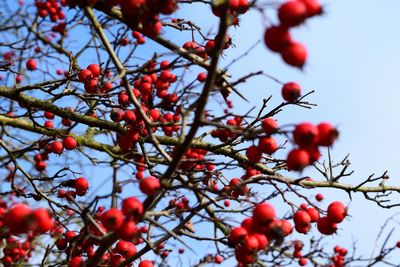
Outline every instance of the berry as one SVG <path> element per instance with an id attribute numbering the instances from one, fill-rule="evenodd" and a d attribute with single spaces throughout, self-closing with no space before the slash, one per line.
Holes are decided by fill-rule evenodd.
<path id="1" fill-rule="evenodd" d="M 89 184 L 87 179 L 83 177 L 80 177 L 75 180 L 75 186 L 76 194 L 80 196 L 84 196 L 86 193 L 89 187 Z"/>
<path id="2" fill-rule="evenodd" d="M 271 134 L 276 133 L 278 129 L 278 125 L 275 119 L 268 117 L 269 118 L 265 118 L 262 122 L 262 128 L 266 134 Z"/>
<path id="3" fill-rule="evenodd" d="M 298 171 L 302 171 L 305 167 L 309 165 L 310 161 L 310 158 L 306 150 L 300 149 L 294 149 L 288 154 L 286 162 L 287 164 L 287 168 L 290 170 Z"/>
<path id="4" fill-rule="evenodd" d="M 37 64 L 35 60 L 34 59 L 31 59 L 27 60 L 26 64 L 26 68 L 31 71 L 33 71 L 37 69 Z"/>
<path id="5" fill-rule="evenodd" d="M 268 28 L 267 28 L 264 34 L 264 41 L 267 47 L 271 50 L 275 52 L 280 52 L 282 51 L 293 42 L 290 34 L 288 30 L 288 28 L 280 26 L 273 26 Z"/>
<path id="6" fill-rule="evenodd" d="M 297 26 L 304 22 L 307 16 L 307 8 L 305 4 L 301 1 L 295 0 L 293 1 L 289 1 L 285 3 L 280 6 L 278 12 L 278 16 L 280 21 L 283 26 L 292 27 Z"/>
<path id="7" fill-rule="evenodd" d="M 124 217 L 122 211 L 116 208 L 111 208 L 111 209 L 105 212 L 101 215 L 101 221 L 104 226 L 107 230 L 109 230 L 113 231 L 119 228 L 123 223 Z"/>
<path id="8" fill-rule="evenodd" d="M 343 203 L 336 201 L 337 202 L 333 202 L 328 206 L 327 215 L 328 219 L 332 222 L 335 223 L 339 223 L 343 221 L 347 214 L 347 209 L 344 205 Z"/>
<path id="9" fill-rule="evenodd" d="M 253 211 L 253 218 L 256 223 L 262 225 L 264 225 L 273 221 L 274 220 L 276 215 L 274 207 L 270 204 L 266 203 L 261 203 L 256 205 Z"/>
<path id="10" fill-rule="evenodd" d="M 62 143 L 58 141 L 54 141 L 51 145 L 51 152 L 55 154 L 61 154 L 64 148 L 64 147 Z"/>
<path id="11" fill-rule="evenodd" d="M 297 125 L 293 133 L 294 141 L 300 146 L 307 146 L 316 144 L 318 140 L 319 134 L 318 128 L 314 125 L 310 123 L 302 123 Z"/>
<path id="12" fill-rule="evenodd" d="M 284 61 L 288 64 L 295 67 L 302 68 L 303 68 L 307 58 L 307 51 L 305 47 L 300 43 L 296 42 L 293 42 L 284 49 L 282 50 L 282 54 L 281 54 Z"/>
<path id="13" fill-rule="evenodd" d="M 155 194 L 159 191 L 161 186 L 160 183 L 159 179 L 153 176 L 149 176 L 145 178 L 144 177 L 141 181 L 140 179 L 139 187 L 142 193 L 143 193 L 150 196 Z"/>
<path id="14" fill-rule="evenodd" d="M 63 139 L 63 146 L 68 150 L 72 150 L 76 148 L 77 146 L 77 142 L 75 138 L 74 137 L 68 136 Z"/>
<path id="15" fill-rule="evenodd" d="M 291 103 L 296 102 L 301 95 L 301 89 L 300 85 L 294 82 L 290 82 L 285 84 L 284 84 L 282 88 L 282 95 L 284 100 Z"/>

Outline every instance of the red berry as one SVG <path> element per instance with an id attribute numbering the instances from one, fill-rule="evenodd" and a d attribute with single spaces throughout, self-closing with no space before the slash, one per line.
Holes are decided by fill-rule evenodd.
<path id="1" fill-rule="evenodd" d="M 223 261 L 223 257 L 220 255 L 216 255 L 214 259 L 214 262 L 218 264 L 221 264 Z"/>
<path id="2" fill-rule="evenodd" d="M 275 139 L 271 137 L 264 137 L 259 139 L 259 144 L 258 146 L 261 151 L 266 154 L 272 154 L 278 149 L 278 145 Z"/>
<path id="3" fill-rule="evenodd" d="M 131 241 L 139 232 L 139 231 L 135 223 L 135 222 L 129 220 L 125 220 L 121 226 L 115 231 L 118 237 L 123 240 L 126 241 Z"/>
<path id="4" fill-rule="evenodd" d="M 331 235 L 335 233 L 337 229 L 337 225 L 329 220 L 328 217 L 322 217 L 318 220 L 317 225 L 317 227 L 320 233 L 327 235 Z"/>
<path id="5" fill-rule="evenodd" d="M 344 205 L 344 204 L 338 201 L 334 202 L 333 202 L 328 206 L 327 215 L 328 219 L 334 223 L 339 223 L 343 221 L 347 214 L 347 209 Z"/>
<path id="6" fill-rule="evenodd" d="M 328 123 L 320 123 L 317 127 L 319 132 L 318 145 L 323 146 L 331 146 L 338 137 L 339 133 L 335 127 Z"/>
<path id="7" fill-rule="evenodd" d="M 276 133 L 278 129 L 278 125 L 275 119 L 268 117 L 269 118 L 265 118 L 262 122 L 262 128 L 266 134 L 271 134 Z"/>
<path id="8" fill-rule="evenodd" d="M 320 193 L 318 193 L 315 197 L 318 202 L 319 200 L 319 202 L 323 200 L 324 198 L 324 196 Z"/>
<path id="9" fill-rule="evenodd" d="M 54 141 L 51 145 L 51 152 L 57 154 L 61 154 L 64 148 L 63 144 L 62 143 L 58 141 Z"/>
<path id="10" fill-rule="evenodd" d="M 141 201 L 134 197 L 130 197 L 123 200 L 121 208 L 124 215 L 128 217 L 132 217 L 134 219 L 132 220 L 138 221 L 141 216 L 142 216 L 143 212 L 143 205 Z"/>
<path id="11" fill-rule="evenodd" d="M 94 79 L 95 78 L 96 78 L 100 76 L 101 74 L 101 69 L 99 65 L 97 64 L 90 64 L 87 68 L 91 73 Z"/>
<path id="12" fill-rule="evenodd" d="M 37 69 L 37 64 L 35 60 L 33 59 L 29 59 L 26 63 L 26 68 L 31 71 L 33 71 Z"/>
<path id="13" fill-rule="evenodd" d="M 122 211 L 116 208 L 110 208 L 112 209 L 108 210 L 101 215 L 101 221 L 104 226 L 107 230 L 113 231 L 119 228 L 123 223 L 124 217 Z"/>
<path id="14" fill-rule="evenodd" d="M 66 137 L 65 137 L 63 141 L 63 146 L 68 150 L 72 150 L 76 148 L 77 146 L 77 142 L 75 138 L 70 136 Z"/>
<path id="15" fill-rule="evenodd" d="M 157 193 L 160 189 L 161 185 L 159 179 L 153 176 L 149 176 L 145 178 L 144 177 L 141 181 L 140 179 L 139 187 L 142 192 L 143 193 L 147 195 L 153 195 Z"/>
<path id="16" fill-rule="evenodd" d="M 17 234 L 24 233 L 28 232 L 31 225 L 31 220 L 32 210 L 27 205 L 23 204 L 14 204 L 16 205 L 12 206 L 4 216 L 3 221 L 5 225 L 9 228 L 12 233 Z"/>
<path id="17" fill-rule="evenodd" d="M 44 208 L 40 208 L 35 210 L 32 214 L 33 227 L 34 231 L 41 233 L 47 232 L 48 231 L 52 229 L 54 225 L 54 222 L 52 217 L 48 210 Z"/>
<path id="18" fill-rule="evenodd" d="M 297 26 L 304 22 L 307 16 L 307 10 L 306 5 L 301 1 L 295 0 L 293 1 L 289 1 L 283 4 L 279 7 L 278 13 L 279 19 L 281 23 L 283 26 L 292 27 Z"/>
<path id="19" fill-rule="evenodd" d="M 248 232 L 244 227 L 235 227 L 237 228 L 233 228 L 228 238 L 228 240 L 229 244 L 234 246 L 240 242 L 247 236 Z"/>
<path id="20" fill-rule="evenodd" d="M 143 260 L 139 263 L 138 267 L 154 267 L 154 265 L 152 261 L 147 260 Z"/>
<path id="21" fill-rule="evenodd" d="M 300 85 L 294 82 L 290 82 L 285 84 L 284 84 L 282 88 L 282 95 L 284 100 L 291 103 L 296 102 L 301 95 L 301 89 Z"/>
<path id="22" fill-rule="evenodd" d="M 306 49 L 301 43 L 293 42 L 284 49 L 282 50 L 281 54 L 284 61 L 288 64 L 295 67 L 302 68 L 304 65 L 306 61 L 307 57 L 307 51 Z"/>
<path id="23" fill-rule="evenodd" d="M 262 153 L 259 147 L 253 145 L 253 146 L 248 147 L 246 151 L 246 155 L 250 162 L 254 163 L 258 163 L 261 159 L 262 157 Z"/>
<path id="24" fill-rule="evenodd" d="M 305 4 L 307 12 L 307 17 L 313 17 L 311 16 L 321 15 L 323 12 L 321 5 L 319 2 L 319 0 L 299 0 Z"/>
<path id="25" fill-rule="evenodd" d="M 93 76 L 91 71 L 87 69 L 84 69 L 79 72 L 78 77 L 80 82 L 86 82 L 89 78 L 93 78 L 91 77 Z"/>
<path id="26" fill-rule="evenodd" d="M 76 194 L 80 196 L 84 196 L 86 193 L 89 187 L 89 184 L 87 179 L 83 177 L 80 177 L 75 180 L 75 186 Z"/>
<path id="27" fill-rule="evenodd" d="M 292 43 L 292 39 L 290 34 L 288 30 L 288 28 L 280 26 L 274 26 L 267 28 L 264 35 L 264 41 L 267 47 L 271 50 L 275 52 L 280 52 Z"/>
<path id="28" fill-rule="evenodd" d="M 261 203 L 256 205 L 253 211 L 253 218 L 255 222 L 256 223 L 262 225 L 268 224 L 274 220 L 276 215 L 274 207 L 270 204 L 266 203 Z"/>
<path id="29" fill-rule="evenodd" d="M 309 165 L 310 161 L 310 158 L 306 150 L 300 149 L 294 149 L 288 154 L 286 164 L 287 162 L 287 168 L 290 170 L 298 171 L 302 171 L 305 167 Z"/>
<path id="30" fill-rule="evenodd" d="M 314 125 L 310 123 L 302 123 L 297 125 L 293 133 L 294 141 L 300 146 L 307 146 L 316 144 L 318 140 L 319 134 L 318 128 Z"/>

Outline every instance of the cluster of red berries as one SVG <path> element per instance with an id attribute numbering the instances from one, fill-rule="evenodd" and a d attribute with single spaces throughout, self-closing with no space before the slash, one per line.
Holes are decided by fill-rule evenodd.
<path id="1" fill-rule="evenodd" d="M 296 126 L 293 132 L 293 139 L 295 143 L 298 147 L 290 151 L 287 157 L 286 163 L 288 170 L 301 171 L 307 166 L 317 161 L 320 157 L 319 146 L 328 147 L 332 145 L 338 137 L 338 133 L 337 129 L 330 124 L 325 122 L 317 125 L 309 123 L 301 123 Z"/>
<path id="2" fill-rule="evenodd" d="M 94 94 L 98 93 L 100 87 L 99 84 L 99 78 L 102 73 L 101 67 L 97 64 L 89 64 L 86 69 L 81 70 L 78 75 L 78 78 L 80 82 L 84 83 L 84 86 L 86 93 L 90 94 Z"/>
<path id="3" fill-rule="evenodd" d="M 278 144 L 275 139 L 271 135 L 278 132 L 278 123 L 272 118 L 270 117 L 263 120 L 261 125 L 266 135 L 259 138 L 259 142 L 257 146 L 253 145 L 247 148 L 246 153 L 248 160 L 252 163 L 258 163 L 262 158 L 263 153 L 270 155 L 274 153 L 278 148 Z"/>
<path id="4" fill-rule="evenodd" d="M 225 142 L 229 140 L 227 139 L 233 138 L 237 135 L 228 129 L 216 129 L 211 132 L 211 136 L 215 138 L 219 138 L 219 139 L 221 142 Z M 227 125 L 235 128 L 238 130 L 244 129 L 243 128 L 241 124 L 242 124 L 242 117 L 238 116 L 236 116 L 232 119 L 228 119 L 226 122 Z"/>
<path id="5" fill-rule="evenodd" d="M 45 111 L 44 113 L 44 117 L 46 120 L 44 123 L 44 127 L 45 127 L 49 129 L 53 129 L 54 128 L 54 124 L 53 121 L 55 117 L 56 116 L 52 113 L 48 111 Z M 61 122 L 63 126 L 67 127 L 72 125 L 72 121 L 68 119 L 62 118 Z M 69 111 L 73 111 L 73 109 L 69 107 L 65 109 Z"/>
<path id="6" fill-rule="evenodd" d="M 292 232 L 292 227 L 289 221 L 276 219 L 276 215 L 274 207 L 270 204 L 266 203 L 262 203 L 255 206 L 252 217 L 244 219 L 240 227 L 233 228 L 228 238 L 228 245 L 235 248 L 235 256 L 241 267 L 255 262 L 257 258 L 257 252 L 266 249 L 270 241 L 274 239 L 281 240 Z"/>
<path id="7" fill-rule="evenodd" d="M 294 248 L 293 257 L 298 259 L 298 263 L 300 266 L 304 266 L 306 265 L 308 261 L 307 258 L 303 257 L 302 252 L 303 246 L 304 248 L 304 244 L 303 242 L 298 240 L 294 240 L 292 243 Z"/>
<path id="8" fill-rule="evenodd" d="M 213 170 L 210 165 L 214 166 L 210 163 L 206 164 L 205 159 L 204 160 L 206 153 L 207 155 L 207 150 L 202 149 L 190 148 L 192 149 L 188 149 L 182 157 L 181 163 L 180 163 L 179 167 L 181 170 L 188 171 L 194 170 L 196 171 L 209 170 Z"/>
<path id="9" fill-rule="evenodd" d="M 193 41 L 188 41 L 184 43 L 182 47 L 192 53 L 197 55 L 205 60 L 208 59 L 214 48 L 215 44 L 215 40 L 213 39 L 208 39 L 204 46 L 200 45 Z M 228 33 L 225 36 L 224 45 L 223 49 L 228 49 L 232 43 L 232 40 Z M 199 81 L 205 81 L 206 75 L 202 74 L 203 77 L 200 77 Z"/>
<path id="10" fill-rule="evenodd" d="M 165 15 L 169 15 L 173 13 L 178 8 L 176 0 L 110 0 L 103 3 L 111 7 L 119 5 L 124 16 L 130 28 L 135 31 L 139 31 L 146 35 L 153 37 L 159 35 L 162 29 L 162 24 L 159 17 L 160 14 Z M 73 0 L 67 0 L 68 6 L 73 7 L 77 5 L 77 1 Z M 90 5 L 95 5 L 99 0 L 90 0 Z"/>
<path id="11" fill-rule="evenodd" d="M 235 25 L 239 25 L 239 21 L 238 16 L 247 12 L 249 8 L 249 4 L 248 0 L 231 0 L 226 4 L 229 6 L 225 7 L 224 5 L 212 5 L 212 11 L 215 16 L 220 17 L 221 17 L 223 13 L 226 13 L 234 17 L 233 23 L 231 24 Z"/>
<path id="12" fill-rule="evenodd" d="M 183 210 L 188 209 L 190 208 L 189 203 L 189 199 L 185 197 L 183 197 L 179 200 L 180 199 L 172 199 L 169 201 L 169 205 L 168 208 L 170 209 L 174 208 L 178 210 Z"/>
<path id="13" fill-rule="evenodd" d="M 34 248 L 31 242 L 33 238 L 33 235 L 27 235 L 27 240 L 23 242 L 21 242 L 13 237 L 9 237 L 5 239 L 5 245 L 3 249 L 3 253 L 4 255 L 1 261 L 4 267 L 16 266 L 19 263 L 23 262 L 27 263 L 29 259 L 32 255 L 32 252 Z"/>
<path id="14" fill-rule="evenodd" d="M 37 9 L 38 15 L 43 18 L 45 18 L 49 16 L 51 21 L 53 22 L 57 22 L 59 20 L 64 20 L 65 18 L 65 14 L 62 10 L 61 6 L 65 5 L 65 2 L 60 3 L 59 1 L 55 0 L 49 0 L 41 1 L 39 0 L 35 2 L 35 5 Z"/>
<path id="15" fill-rule="evenodd" d="M 331 235 L 335 233 L 336 233 L 337 228 L 337 224 L 341 223 L 343 221 L 347 214 L 347 207 L 342 203 L 338 201 L 336 201 L 331 203 L 328 207 L 327 212 L 327 216 L 322 217 L 318 220 L 317 225 L 319 232 L 325 235 Z"/>
<path id="16" fill-rule="evenodd" d="M 136 31 L 132 31 L 132 37 L 136 39 L 136 44 L 144 44 L 145 42 L 145 38 L 140 32 Z"/>
<path id="17" fill-rule="evenodd" d="M 322 8 L 318 0 L 289 0 L 281 5 L 278 10 L 278 14 L 280 25 L 267 28 L 264 35 L 264 40 L 267 47 L 272 51 L 280 53 L 284 61 L 289 65 L 301 68 L 304 66 L 307 58 L 307 52 L 305 47 L 300 43 L 293 40 L 290 34 L 289 30 L 291 27 L 295 27 L 305 22 L 305 19 L 322 14 Z"/>
<path id="18" fill-rule="evenodd" d="M 7 226 L 9 230 L 8 234 L 17 235 L 21 234 L 25 234 L 31 231 L 36 234 L 42 234 L 47 232 L 51 230 L 54 226 L 54 222 L 52 216 L 46 208 L 40 208 L 33 210 L 27 205 L 21 203 L 17 203 L 10 207 L 9 209 L 1 208 L 1 220 L 0 224 L 3 226 Z"/>
<path id="19" fill-rule="evenodd" d="M 89 184 L 88 180 L 84 177 L 78 177 L 80 178 L 64 181 L 62 185 L 70 187 L 76 190 L 69 190 L 67 191 L 62 189 L 58 191 L 58 197 L 61 198 L 65 198 L 68 200 L 75 199 L 76 195 L 81 196 L 85 196 L 89 188 Z"/>
<path id="20" fill-rule="evenodd" d="M 347 254 L 347 249 L 343 247 L 335 246 L 333 250 L 335 254 L 331 259 L 332 260 L 332 264 L 328 266 L 330 267 L 341 267 L 345 266 L 345 257 Z"/>

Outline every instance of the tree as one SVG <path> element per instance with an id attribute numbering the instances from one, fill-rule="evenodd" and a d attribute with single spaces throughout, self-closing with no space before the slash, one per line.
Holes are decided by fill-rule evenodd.
<path id="1" fill-rule="evenodd" d="M 246 73 L 234 78 L 230 73 L 230 67 L 241 58 L 234 58 L 222 67 L 221 60 L 228 57 L 235 44 L 227 32 L 240 26 L 240 18 L 250 10 L 277 11 L 279 24 L 267 26 L 263 39 L 268 49 L 281 55 L 284 62 L 301 69 L 307 61 L 306 47 L 292 38 L 291 31 L 324 12 L 318 0 L 297 0 L 276 4 L 236 0 L 226 1 L 126 0 L 82 1 L 78 0 L 13 2 L 3 0 L 0 7 L 1 55 L 0 69 L 1 123 L 1 163 L 4 177 L 1 189 L 1 237 L 3 241 L 2 262 L 4 266 L 32 265 L 47 266 L 164 266 L 180 263 L 170 254 L 198 252 L 200 247 L 212 246 L 210 250 L 185 261 L 180 264 L 198 266 L 210 263 L 245 266 L 272 266 L 293 265 L 335 266 L 389 264 L 396 245 L 389 242 L 390 232 L 379 252 L 368 258 L 347 252 L 349 248 L 337 246 L 326 247 L 324 241 L 332 242 L 331 235 L 340 234 L 338 227 L 348 214 L 348 209 L 342 200 L 322 204 L 323 196 L 314 189 L 326 187 L 364 196 L 385 209 L 396 205 L 387 203 L 388 194 L 400 191 L 399 187 L 386 185 L 387 173 L 369 177 L 359 184 L 344 184 L 340 179 L 352 174 L 347 157 L 337 163 L 330 158 L 330 151 L 339 134 L 338 130 L 329 122 L 313 123 L 279 124 L 275 118 L 288 107 L 311 108 L 315 105 L 306 99 L 312 92 L 307 92 L 295 81 L 281 82 L 263 71 Z M 271 97 L 263 100 L 258 111 L 234 107 L 233 97 L 241 105 L 247 101 L 245 92 L 240 90 L 251 78 L 262 75 L 276 81 L 283 102 L 271 108 Z M 201 22 L 175 18 L 174 13 L 179 7 L 195 12 L 200 8 L 208 8 L 203 21 L 217 19 L 218 30 L 207 31 L 201 28 Z M 182 45 L 177 41 L 184 32 L 192 35 Z M 312 179 L 307 174 L 313 167 L 321 175 Z M 322 151 L 327 151 L 327 162 L 322 159 Z M 300 240 L 296 232 L 305 235 Z"/>

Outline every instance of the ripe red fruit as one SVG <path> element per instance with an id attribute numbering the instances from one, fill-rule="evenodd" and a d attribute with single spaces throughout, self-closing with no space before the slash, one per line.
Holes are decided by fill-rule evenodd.
<path id="1" fill-rule="evenodd" d="M 307 57 L 307 51 L 305 47 L 300 43 L 296 42 L 292 42 L 292 43 L 282 50 L 281 54 L 284 61 L 288 64 L 295 67 L 302 68 L 304 65 L 306 61 Z"/>
<path id="2" fill-rule="evenodd" d="M 26 64 L 26 68 L 31 71 L 33 71 L 37 69 L 37 64 L 35 60 L 34 59 L 31 59 L 27 60 Z"/>
<path id="3" fill-rule="evenodd" d="M 296 226 L 304 227 L 309 225 L 311 223 L 312 219 L 310 216 L 306 211 L 302 210 L 299 210 L 294 214 L 293 219 L 293 220 Z"/>
<path id="4" fill-rule="evenodd" d="M 263 225 L 267 224 L 271 222 L 275 219 L 276 215 L 274 207 L 270 204 L 266 203 L 261 203 L 256 205 L 253 211 L 253 216 L 254 222 L 258 224 Z"/>
<path id="5" fill-rule="evenodd" d="M 200 82 L 205 82 L 207 78 L 207 74 L 204 72 L 200 73 L 199 73 L 197 77 L 197 80 Z"/>
<path id="6" fill-rule="evenodd" d="M 58 141 L 54 141 L 51 145 L 51 152 L 57 154 L 61 154 L 64 148 L 63 144 L 62 143 Z"/>
<path id="7" fill-rule="evenodd" d="M 72 150 L 76 148 L 77 146 L 77 142 L 75 138 L 74 137 L 68 136 L 63 139 L 63 146 L 68 150 Z"/>
<path id="8" fill-rule="evenodd" d="M 157 193 L 160 189 L 161 185 L 159 179 L 153 176 L 149 176 L 145 178 L 144 177 L 141 181 L 140 179 L 139 187 L 142 193 L 146 194 L 147 195 L 153 195 Z"/>
<path id="9" fill-rule="evenodd" d="M 347 209 L 344 205 L 344 204 L 338 201 L 334 202 L 333 202 L 328 206 L 327 215 L 328 219 L 332 222 L 335 223 L 339 223 L 343 221 L 347 214 Z"/>
<path id="10" fill-rule="evenodd" d="M 311 222 L 317 222 L 320 216 L 319 212 L 316 208 L 310 207 L 311 208 L 307 208 L 306 211 L 309 215 L 311 219 Z"/>
<path id="11" fill-rule="evenodd" d="M 321 15 L 323 12 L 321 5 L 319 2 L 319 0 L 299 0 L 305 4 L 307 11 L 307 17 L 313 17 L 311 16 Z"/>
<path id="12" fill-rule="evenodd" d="M 267 238 L 264 234 L 258 233 L 253 233 L 253 235 L 258 241 L 258 247 L 257 249 L 258 251 L 266 249 L 267 245 L 268 247 L 268 242 L 269 242 Z"/>
<path id="13" fill-rule="evenodd" d="M 54 115 L 54 114 L 48 111 L 45 111 L 44 113 L 44 117 L 49 120 L 53 120 L 55 116 Z"/>
<path id="14" fill-rule="evenodd" d="M 147 260 L 143 260 L 139 263 L 138 267 L 154 267 L 154 265 L 152 261 Z"/>
<path id="15" fill-rule="evenodd" d="M 120 254 L 125 258 L 128 258 L 136 254 L 137 250 L 136 246 L 131 242 L 121 240 L 116 244 L 115 251 Z"/>
<path id="16" fill-rule="evenodd" d="M 300 85 L 294 82 L 290 82 L 285 84 L 284 84 L 282 88 L 282 96 L 284 100 L 291 103 L 296 102 L 301 95 L 301 89 Z"/>
<path id="17" fill-rule="evenodd" d="M 223 257 L 220 255 L 216 255 L 214 259 L 214 262 L 218 264 L 221 264 L 223 261 Z"/>
<path id="18" fill-rule="evenodd" d="M 46 169 L 46 162 L 44 161 L 38 161 L 37 163 L 36 161 L 35 168 L 37 171 L 42 171 Z"/>
<path id="19" fill-rule="evenodd" d="M 245 250 L 250 252 L 255 251 L 257 251 L 259 247 L 259 243 L 257 237 L 252 234 L 248 234 L 244 239 L 243 246 Z"/>
<path id="20" fill-rule="evenodd" d="M 299 259 L 299 265 L 301 266 L 305 266 L 307 263 L 307 259 L 303 257 Z"/>
<path id="21" fill-rule="evenodd" d="M 43 233 L 48 231 L 52 229 L 54 225 L 54 222 L 52 217 L 48 210 L 44 208 L 40 208 L 33 211 L 32 215 L 33 227 L 34 231 L 41 233 Z"/>
<path id="22" fill-rule="evenodd" d="M 90 64 L 87 68 L 91 73 L 93 76 L 93 78 L 96 78 L 100 76 L 101 74 L 101 69 L 99 65 L 97 64 Z"/>
<path id="23" fill-rule="evenodd" d="M 324 196 L 320 193 L 318 193 L 315 197 L 318 202 L 322 201 L 324 198 Z"/>
<path id="24" fill-rule="evenodd" d="M 82 267 L 84 263 L 84 259 L 83 261 L 82 257 L 78 256 L 73 256 L 75 257 L 72 257 L 69 263 L 69 267 Z"/>
<path id="25" fill-rule="evenodd" d="M 302 171 L 305 167 L 309 165 L 310 159 L 308 154 L 305 150 L 301 149 L 294 149 L 288 154 L 286 162 L 287 164 L 287 168 L 290 170 L 298 171 Z"/>
<path id="26" fill-rule="evenodd" d="M 129 220 L 125 220 L 123 223 L 115 232 L 119 238 L 125 241 L 131 241 L 139 232 L 139 231 L 135 223 L 135 222 Z"/>
<path id="27" fill-rule="evenodd" d="M 314 125 L 310 123 L 302 123 L 297 125 L 293 133 L 293 137 L 295 142 L 300 146 L 308 146 L 316 144 L 318 140 L 319 134 L 318 128 Z"/>
<path id="28" fill-rule="evenodd" d="M 317 225 L 317 227 L 320 233 L 327 235 L 331 235 L 335 233 L 337 229 L 337 225 L 329 220 L 328 217 L 322 217 L 318 220 Z"/>
<path id="29" fill-rule="evenodd" d="M 247 236 L 248 232 L 244 227 L 235 227 L 237 228 L 233 228 L 228 238 L 228 243 L 233 246 L 234 246 L 240 242 Z"/>
<path id="30" fill-rule="evenodd" d="M 89 184 L 87 179 L 83 177 L 78 177 L 75 182 L 75 186 L 76 194 L 80 196 L 84 196 L 86 193 L 89 187 Z"/>
<path id="31" fill-rule="evenodd" d="M 92 73 L 91 71 L 87 69 L 84 69 L 79 72 L 78 77 L 80 82 L 85 82 L 90 78 L 92 78 Z"/>
<path id="32" fill-rule="evenodd" d="M 323 146 L 331 146 L 338 137 L 339 133 L 335 127 L 328 123 L 320 123 L 317 127 L 319 132 L 318 145 Z"/>
<path id="33" fill-rule="evenodd" d="M 143 205 L 141 201 L 134 197 L 130 197 L 123 200 L 121 209 L 122 209 L 123 214 L 128 217 L 132 217 L 133 220 L 137 221 L 142 216 L 143 212 Z"/>
<path id="34" fill-rule="evenodd" d="M 23 204 L 15 204 L 15 205 L 11 207 L 5 215 L 3 219 L 4 224 L 9 227 L 10 231 L 15 234 L 19 234 L 28 232 L 31 224 L 31 220 L 32 210 L 27 205 Z"/>
<path id="35" fill-rule="evenodd" d="M 261 160 L 262 156 L 262 152 L 259 148 L 259 147 L 253 145 L 253 146 L 248 147 L 246 151 L 246 155 L 250 162 L 254 163 L 258 163 Z"/>
<path id="36" fill-rule="evenodd" d="M 123 223 L 124 217 L 122 211 L 116 208 L 110 208 L 112 209 L 108 210 L 101 215 L 101 221 L 104 226 L 107 230 L 113 231 L 119 228 Z"/>
<path id="37" fill-rule="evenodd" d="M 52 129 L 54 128 L 54 123 L 52 121 L 48 120 L 46 122 L 45 120 L 44 126 L 45 128 Z"/>
<path id="38" fill-rule="evenodd" d="M 271 50 L 275 52 L 280 52 L 284 50 L 284 49 L 292 43 L 292 39 L 287 27 L 279 26 L 274 26 L 267 28 L 264 34 L 264 41 L 267 47 Z"/>
<path id="39" fill-rule="evenodd" d="M 278 124 L 274 118 L 268 117 L 269 118 L 265 118 L 262 122 L 262 125 L 261 125 L 263 129 L 266 134 L 272 134 L 277 132 L 278 128 Z"/>
<path id="40" fill-rule="evenodd" d="M 283 26 L 292 27 L 297 26 L 304 22 L 307 16 L 307 10 L 306 5 L 301 1 L 295 0 L 293 1 L 289 1 L 285 3 L 280 6 L 278 12 L 278 16 L 280 21 Z"/>
<path id="41" fill-rule="evenodd" d="M 272 154 L 278 149 L 278 145 L 275 139 L 271 137 L 264 137 L 259 139 L 259 143 L 258 146 L 262 153 L 268 154 Z"/>

